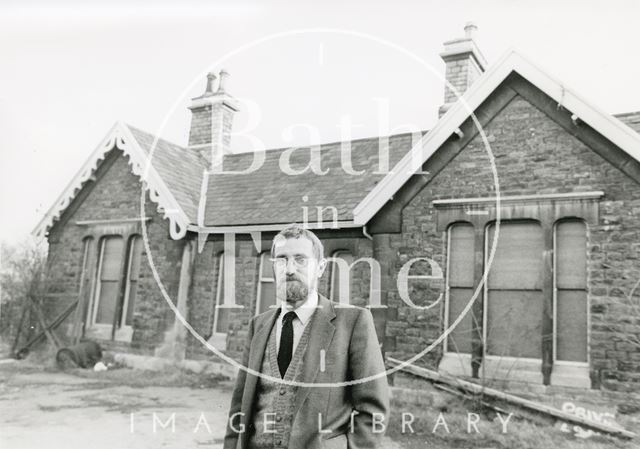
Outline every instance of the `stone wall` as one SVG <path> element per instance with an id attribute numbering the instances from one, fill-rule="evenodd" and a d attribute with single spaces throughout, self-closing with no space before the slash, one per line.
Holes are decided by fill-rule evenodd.
<path id="1" fill-rule="evenodd" d="M 48 282 L 46 305 L 48 316 L 53 316 L 77 299 L 79 295 L 83 256 L 83 238 L 93 236 L 93 257 L 91 269 L 96 270 L 98 243 L 105 226 L 111 229 L 110 233 L 118 233 L 112 225 L 96 224 L 82 225 L 77 223 L 115 222 L 140 218 L 140 206 L 141 184 L 136 176 L 131 173 L 127 158 L 118 150 L 112 150 L 95 175 L 96 180 L 88 182 L 49 233 Z M 165 331 L 173 324 L 173 315 L 158 287 L 147 259 L 147 250 L 143 249 L 133 321 L 133 335 L 130 343 L 101 341 L 103 345 L 116 348 L 125 348 L 131 352 L 150 353 L 163 340 Z M 181 262 L 181 255 L 184 242 L 170 240 L 168 232 L 168 222 L 156 210 L 157 205 L 151 202 L 146 194 L 145 209 L 148 242 L 154 264 L 171 300 L 175 303 Z M 73 314 L 62 324 L 60 335 L 69 336 Z M 140 233 L 139 223 L 127 224 L 138 226 L 136 233 Z M 87 288 L 84 300 L 88 299 Z M 95 278 L 94 272 L 89 281 Z"/>

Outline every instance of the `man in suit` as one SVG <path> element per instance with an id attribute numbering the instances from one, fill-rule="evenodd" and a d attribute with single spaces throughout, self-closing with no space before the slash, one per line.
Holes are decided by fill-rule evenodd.
<path id="1" fill-rule="evenodd" d="M 389 413 L 388 387 L 383 360 L 370 311 L 359 307 L 337 305 L 317 293 L 318 280 L 326 268 L 322 243 L 312 232 L 293 224 L 274 237 L 271 251 L 276 281 L 276 295 L 281 305 L 251 319 L 243 360 L 244 369 L 240 369 L 232 397 L 224 449 L 267 449 L 374 448 L 379 446 Z"/>

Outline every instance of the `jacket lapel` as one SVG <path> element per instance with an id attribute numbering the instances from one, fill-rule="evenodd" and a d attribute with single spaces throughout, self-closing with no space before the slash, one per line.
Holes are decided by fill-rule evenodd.
<path id="1" fill-rule="evenodd" d="M 256 329 L 251 341 L 248 368 L 255 372 L 260 373 L 264 355 L 265 355 L 266 347 L 271 330 L 278 315 L 279 309 L 272 309 L 263 317 L 259 318 L 259 322 L 256 325 Z M 253 417 L 253 412 L 254 400 L 256 396 L 257 376 L 249 372 L 246 377 L 242 400 L 241 410 L 247 429 Z M 246 438 L 246 432 L 241 435 L 242 439 Z"/>
<path id="2" fill-rule="evenodd" d="M 320 369 L 321 351 L 325 350 L 325 357 L 332 340 L 335 331 L 335 327 L 331 322 L 336 316 L 331 302 L 319 294 L 318 306 L 311 324 L 310 337 L 307 349 L 303 357 L 302 372 L 302 376 L 300 380 L 303 383 L 314 383 Z M 309 393 L 312 387 L 300 387 L 296 396 L 296 403 L 294 409 L 294 416 L 302 405 Z"/>

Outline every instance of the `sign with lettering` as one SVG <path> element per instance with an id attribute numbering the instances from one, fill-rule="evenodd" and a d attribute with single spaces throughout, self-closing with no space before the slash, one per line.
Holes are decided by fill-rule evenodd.
<path id="1" fill-rule="evenodd" d="M 615 421 L 615 409 L 603 406 L 599 406 L 591 404 L 583 404 L 571 401 L 565 401 L 558 405 L 562 411 L 569 414 L 595 422 L 608 425 L 612 427 L 616 427 L 620 428 L 619 424 Z M 600 433 L 596 431 L 576 424 L 564 422 L 558 422 L 557 426 L 562 432 L 572 433 L 578 438 L 588 438 L 594 435 L 599 435 Z"/>

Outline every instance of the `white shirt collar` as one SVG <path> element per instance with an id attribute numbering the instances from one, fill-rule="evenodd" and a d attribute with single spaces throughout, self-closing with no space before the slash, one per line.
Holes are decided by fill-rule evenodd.
<path id="1" fill-rule="evenodd" d="M 281 301 L 281 313 L 279 319 L 282 320 L 285 314 L 290 311 L 295 311 L 297 318 L 301 321 L 303 325 L 307 325 L 306 324 L 313 314 L 318 304 L 318 294 L 316 290 L 310 292 L 305 302 L 297 308 L 295 309 L 290 308 L 285 301 Z"/>

